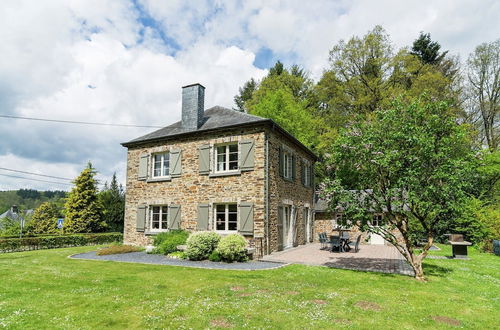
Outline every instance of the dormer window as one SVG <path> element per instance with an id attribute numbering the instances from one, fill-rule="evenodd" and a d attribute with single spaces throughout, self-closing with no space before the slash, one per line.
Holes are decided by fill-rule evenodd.
<path id="1" fill-rule="evenodd" d="M 157 153 L 152 155 L 153 164 L 152 169 L 152 177 L 155 178 L 167 177 L 170 173 L 170 154 L 167 152 L 163 153 Z"/>
<path id="2" fill-rule="evenodd" d="M 229 144 L 221 145 L 215 147 L 216 172 L 220 172 L 237 171 L 238 169 L 238 143 Z"/>

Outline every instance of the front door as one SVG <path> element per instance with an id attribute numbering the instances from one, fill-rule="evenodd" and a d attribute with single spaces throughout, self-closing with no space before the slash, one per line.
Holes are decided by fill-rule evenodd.
<path id="1" fill-rule="evenodd" d="M 383 237 L 381 235 L 372 233 L 370 235 L 370 244 L 375 245 L 384 245 L 385 241 Z M 383 225 L 382 221 L 383 221 L 382 215 L 374 215 L 372 221 L 371 225 L 374 227 L 378 227 Z"/>

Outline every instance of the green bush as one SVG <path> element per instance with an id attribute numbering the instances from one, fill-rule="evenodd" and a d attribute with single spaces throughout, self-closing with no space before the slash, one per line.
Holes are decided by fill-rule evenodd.
<path id="1" fill-rule="evenodd" d="M 246 249 L 247 243 L 244 237 L 238 234 L 232 234 L 222 238 L 219 243 L 216 250 L 220 256 L 222 261 L 229 262 L 242 261 L 246 261 L 247 259 Z"/>
<path id="2" fill-rule="evenodd" d="M 212 252 L 217 246 L 218 242 L 220 241 L 220 237 L 217 233 L 205 231 L 206 232 L 196 232 L 191 234 L 187 240 L 187 248 L 185 252 L 188 259 L 193 260 L 203 260 L 208 258 Z"/>
<path id="3" fill-rule="evenodd" d="M 47 249 L 67 247 L 90 245 L 97 245 L 115 242 L 122 242 L 124 236 L 120 233 L 102 233 L 98 234 L 78 234 L 54 236 L 47 236 L 15 238 L 0 239 L 0 252 L 13 252 L 30 250 Z"/>
<path id="4" fill-rule="evenodd" d="M 166 256 L 168 257 L 176 259 L 185 259 L 187 258 L 184 252 L 182 251 L 176 251 L 171 253 L 170 253 Z"/>
<path id="5" fill-rule="evenodd" d="M 156 246 L 152 253 L 163 254 L 168 254 L 177 251 L 177 246 L 186 244 L 186 241 L 189 235 L 188 231 L 180 230 L 171 230 L 173 231 L 165 232 L 161 233 L 154 237 L 153 245 Z"/>
<path id="6" fill-rule="evenodd" d="M 218 250 L 213 250 L 208 259 L 213 262 L 218 262 L 222 261 L 222 259 L 220 255 L 217 251 Z"/>

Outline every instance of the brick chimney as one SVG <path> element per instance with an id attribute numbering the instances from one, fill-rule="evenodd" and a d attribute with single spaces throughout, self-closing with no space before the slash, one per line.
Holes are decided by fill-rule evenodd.
<path id="1" fill-rule="evenodd" d="M 201 125 L 203 121 L 204 111 L 204 97 L 205 87 L 198 83 L 182 87 L 182 127 L 186 129 L 193 130 L 198 129 Z"/>

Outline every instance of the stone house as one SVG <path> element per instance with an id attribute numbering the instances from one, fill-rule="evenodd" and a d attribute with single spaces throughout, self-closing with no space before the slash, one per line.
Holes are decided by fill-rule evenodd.
<path id="1" fill-rule="evenodd" d="M 182 120 L 146 135 L 122 144 L 128 148 L 124 240 L 125 244 L 150 245 L 154 235 L 160 232 L 178 228 L 193 231 L 214 231 L 222 234 L 239 233 L 247 239 L 249 247 L 255 248 L 257 257 L 300 244 L 312 241 L 314 199 L 313 178 L 313 166 L 317 159 L 314 153 L 278 125 L 274 121 L 218 106 L 204 110 L 204 88 L 200 83 L 182 87 Z"/>

